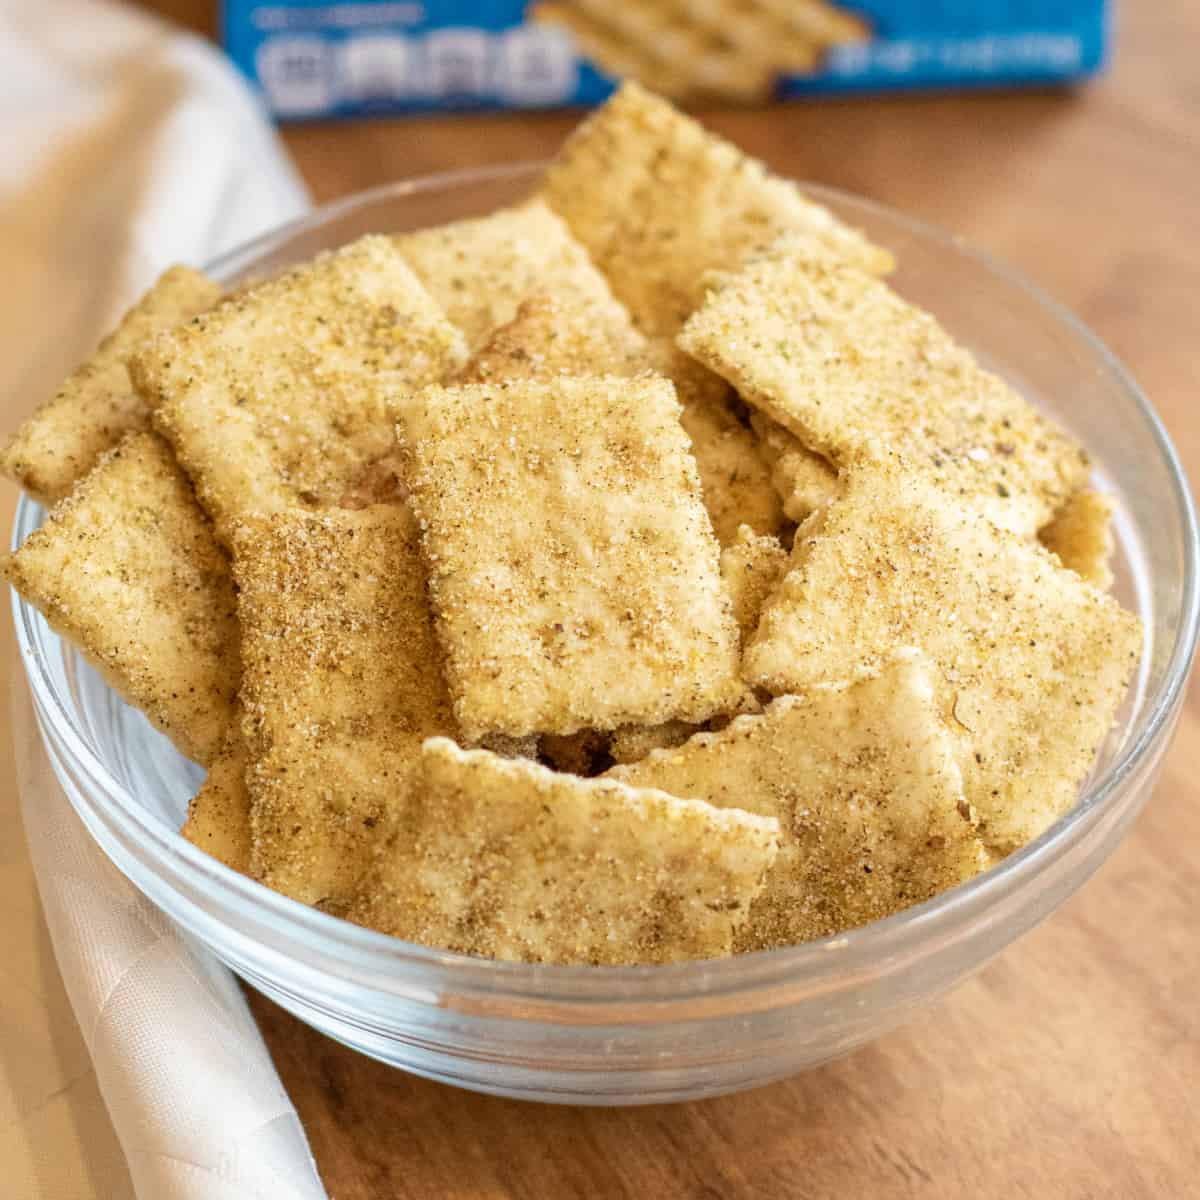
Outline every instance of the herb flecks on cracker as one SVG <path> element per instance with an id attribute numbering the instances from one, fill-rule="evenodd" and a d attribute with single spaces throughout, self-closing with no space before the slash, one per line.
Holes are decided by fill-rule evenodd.
<path id="1" fill-rule="evenodd" d="M 1004 853 L 1034 838 L 1071 806 L 1110 728 L 1142 650 L 1141 624 L 1107 595 L 1064 568 L 1043 547 L 1004 531 L 959 504 L 921 473 L 890 460 L 862 465 L 846 473 L 842 494 L 798 530 L 787 573 L 771 595 L 742 663 L 749 681 L 781 695 L 878 665 L 898 645 L 922 649 L 935 664 L 940 702 L 960 745 L 967 798 L 979 811 L 982 836 L 991 849 Z"/>
<path id="2" fill-rule="evenodd" d="M 561 215 L 646 334 L 672 336 L 704 298 L 706 272 L 739 268 L 746 255 L 788 230 L 801 230 L 835 255 L 882 273 L 890 269 L 892 257 L 836 218 L 829 210 L 806 199 L 794 183 L 771 175 L 764 166 L 636 84 L 629 82 L 573 133 L 546 172 L 540 196 Z"/>
<path id="3" fill-rule="evenodd" d="M 494 381 L 592 375 L 600 371 L 606 374 L 634 377 L 655 369 L 646 340 L 633 328 L 626 315 L 619 323 L 587 309 L 575 310 L 555 294 L 537 294 L 522 303 L 511 320 L 493 329 L 453 382 L 458 383 L 486 383 Z"/>
<path id="4" fill-rule="evenodd" d="M 775 857 L 780 828 L 775 820 L 606 780 L 584 780 L 520 760 L 503 759 L 486 751 L 464 751 L 445 738 L 426 741 L 422 752 L 420 784 L 400 832 L 364 886 L 349 918 L 418 943 L 469 954 L 529 962 L 609 965 L 671 962 L 728 955 L 734 936 Z"/>
<path id="5" fill-rule="evenodd" d="M 702 482 L 705 504 L 718 539 L 723 545 L 735 540 L 739 526 L 746 524 L 762 535 L 775 533 L 786 524 L 780 499 L 771 481 L 770 469 L 759 453 L 753 433 L 741 424 L 727 399 L 703 397 L 685 405 L 680 420 L 689 438 Z"/>
<path id="6" fill-rule="evenodd" d="M 215 757 L 233 712 L 240 671 L 234 590 L 228 563 L 168 446 L 156 434 L 132 433 L 105 455 L 37 531 L 3 562 L 4 577 L 43 614 L 53 628 L 74 643 L 120 696 L 143 712 L 187 756 L 206 764 Z"/>
<path id="7" fill-rule="evenodd" d="M 336 912 L 349 900 L 375 852 L 404 811 L 421 742 L 430 735 L 456 732 L 429 613 L 415 523 L 405 507 L 382 505 L 357 511 L 289 512 L 249 520 L 236 527 L 234 542 L 245 672 L 242 694 L 253 833 L 251 868 L 255 877 L 289 896 Z"/>
<path id="8" fill-rule="evenodd" d="M 599 313 L 576 311 L 554 296 L 536 296 L 522 304 L 513 320 L 493 331 L 455 381 L 466 383 L 606 374 L 634 377 L 656 372 L 671 379 L 683 409 L 680 419 L 687 433 L 700 475 L 704 502 L 719 541 L 723 544 L 735 538 L 738 525 L 746 522 L 759 532 L 771 533 L 783 525 L 781 504 L 770 481 L 770 471 L 760 455 L 754 436 L 734 415 L 724 382 L 661 340 L 644 340 L 627 320 L 619 324 Z"/>
<path id="9" fill-rule="evenodd" d="M 943 488 L 1005 528 L 1032 535 L 1088 477 L 1089 462 L 1082 448 L 996 375 L 985 370 L 927 313 L 905 302 L 890 286 L 861 269 L 815 250 L 811 238 L 785 237 L 713 292 L 680 334 L 679 345 L 733 385 L 744 400 L 793 432 L 803 445 L 841 469 L 879 446 L 905 456 Z"/>
<path id="10" fill-rule="evenodd" d="M 737 630 L 719 578 L 719 549 L 702 504 L 698 477 L 670 383 L 656 378 L 624 379 L 608 376 L 433 388 L 412 399 L 401 432 L 411 456 L 410 499 L 421 523 L 433 605 L 458 719 L 470 740 L 491 732 L 516 736 L 705 718 L 737 708 L 746 695 L 738 679 Z"/>
<path id="11" fill-rule="evenodd" d="M 778 818 L 782 830 L 779 856 L 737 940 L 740 950 L 766 949 L 826 936 L 881 918 L 926 899 L 978 873 L 988 862 L 970 820 L 953 742 L 935 703 L 931 663 L 918 651 L 901 651 L 874 672 L 847 683 L 815 686 L 772 702 L 762 715 L 740 716 L 721 732 L 699 734 L 677 749 L 656 752 L 636 765 L 614 768 L 608 777 Z"/>
<path id="12" fill-rule="evenodd" d="M 514 320 L 522 304 L 537 296 L 551 296 L 571 319 L 587 315 L 594 326 L 618 332 L 629 323 L 628 314 L 613 296 L 608 283 L 560 217 L 539 200 L 478 217 L 397 236 L 394 240 L 397 249 L 450 321 L 462 331 L 472 352 L 479 348 L 496 328 Z"/>
<path id="13" fill-rule="evenodd" d="M 154 421 L 173 446 L 227 545 L 233 525 L 243 517 L 301 506 L 316 508 L 338 502 L 366 465 L 394 447 L 392 407 L 414 388 L 446 379 L 466 361 L 465 344 L 386 237 L 367 237 L 230 299 L 220 307 L 157 339 L 134 355 L 130 367 L 140 390 L 157 404 Z"/>

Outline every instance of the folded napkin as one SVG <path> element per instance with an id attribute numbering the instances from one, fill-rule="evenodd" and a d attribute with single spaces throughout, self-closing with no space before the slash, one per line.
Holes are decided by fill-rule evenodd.
<path id="1" fill-rule="evenodd" d="M 172 925 L 117 872 L 90 839 L 55 780 L 38 739 L 21 669 L 5 622 L 3 651 L 11 665 L 12 732 L 28 855 L 25 861 L 14 788 L 0 798 L 0 1154 L 5 1165 L 0 1192 L 32 1200 L 319 1200 L 325 1196 L 296 1115 L 231 974 Z M 305 209 L 306 193 L 247 88 L 213 48 L 139 13 L 95 0 L 0 1 L 0 251 L 5 286 L 0 294 L 0 432 L 11 430 L 55 386 L 157 274 L 174 260 L 198 264 Z M 50 964 L 30 884 L 34 877 L 62 982 Z M 0 516 L 10 525 L 16 489 L 4 488 Z M 64 984 L 78 1026 L 60 995 Z"/>

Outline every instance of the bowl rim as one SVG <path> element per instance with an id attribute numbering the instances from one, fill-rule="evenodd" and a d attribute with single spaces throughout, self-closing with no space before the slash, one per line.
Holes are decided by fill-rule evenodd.
<path id="1" fill-rule="evenodd" d="M 1179 613 L 1165 675 L 1138 737 L 1125 746 L 1070 810 L 1032 842 L 977 877 L 887 918 L 833 936 L 793 946 L 720 959 L 642 966 L 571 966 L 494 961 L 421 946 L 358 926 L 285 897 L 219 863 L 135 802 L 71 717 L 35 644 L 36 610 L 14 591 L 12 600 L 18 647 L 34 697 L 74 764 L 109 803 L 107 816 L 124 834 L 153 849 L 158 876 L 185 902 L 174 876 L 211 895 L 219 912 L 206 905 L 208 916 L 229 926 L 238 911 L 322 958 L 323 968 L 346 981 L 367 974 L 375 986 L 400 985 L 406 972 L 439 973 L 447 991 L 581 1006 L 640 1005 L 640 1019 L 653 1019 L 654 1007 L 766 989 L 809 989 L 836 965 L 838 990 L 854 980 L 892 972 L 925 953 L 930 940 L 968 922 L 1036 878 L 1072 848 L 1121 793 L 1122 784 L 1140 766 L 1168 730 L 1183 693 L 1200 632 L 1200 552 L 1195 505 L 1179 457 L 1157 413 L 1123 364 L 1078 318 L 1020 272 L 954 234 L 875 201 L 835 188 L 799 181 L 807 197 L 877 216 L 917 238 L 938 243 L 1026 295 L 1045 315 L 1081 341 L 1113 383 L 1128 396 L 1151 435 L 1167 472 L 1185 541 Z M 411 195 L 536 176 L 543 162 L 468 168 L 384 184 L 343 197 L 255 237 L 215 258 L 204 270 L 222 282 L 295 235 L 378 204 Z M 22 492 L 16 510 L 12 549 L 41 522 L 42 507 Z"/>

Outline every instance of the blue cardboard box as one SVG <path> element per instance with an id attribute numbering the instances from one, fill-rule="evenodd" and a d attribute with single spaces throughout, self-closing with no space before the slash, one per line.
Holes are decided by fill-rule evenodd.
<path id="1" fill-rule="evenodd" d="M 752 102 L 826 94 L 1056 83 L 1083 79 L 1103 66 L 1108 47 L 1109 17 L 1105 0 L 750 0 L 238 0 L 224 0 L 224 39 L 229 54 L 281 120 L 472 109 L 525 109 L 597 104 L 620 77 L 628 75 L 681 102 Z"/>

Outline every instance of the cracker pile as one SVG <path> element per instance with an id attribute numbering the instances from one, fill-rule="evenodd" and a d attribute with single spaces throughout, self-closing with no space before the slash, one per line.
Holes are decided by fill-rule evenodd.
<path id="1" fill-rule="evenodd" d="M 927 900 L 1031 840 L 1071 807 L 1112 725 L 1142 651 L 1141 624 L 1110 597 L 1113 499 L 1092 489 L 1084 451 L 885 282 L 892 256 L 725 142 L 632 83 L 580 127 L 525 204 L 418 233 L 372 235 L 228 296 L 198 272 L 173 267 L 0 455 L 0 467 L 52 508 L 43 526 L 2 563 L 6 578 L 183 752 L 209 768 L 181 832 L 215 859 L 304 904 L 434 948 L 502 959 L 567 964 L 666 963 L 781 947 L 842 932 Z"/>

